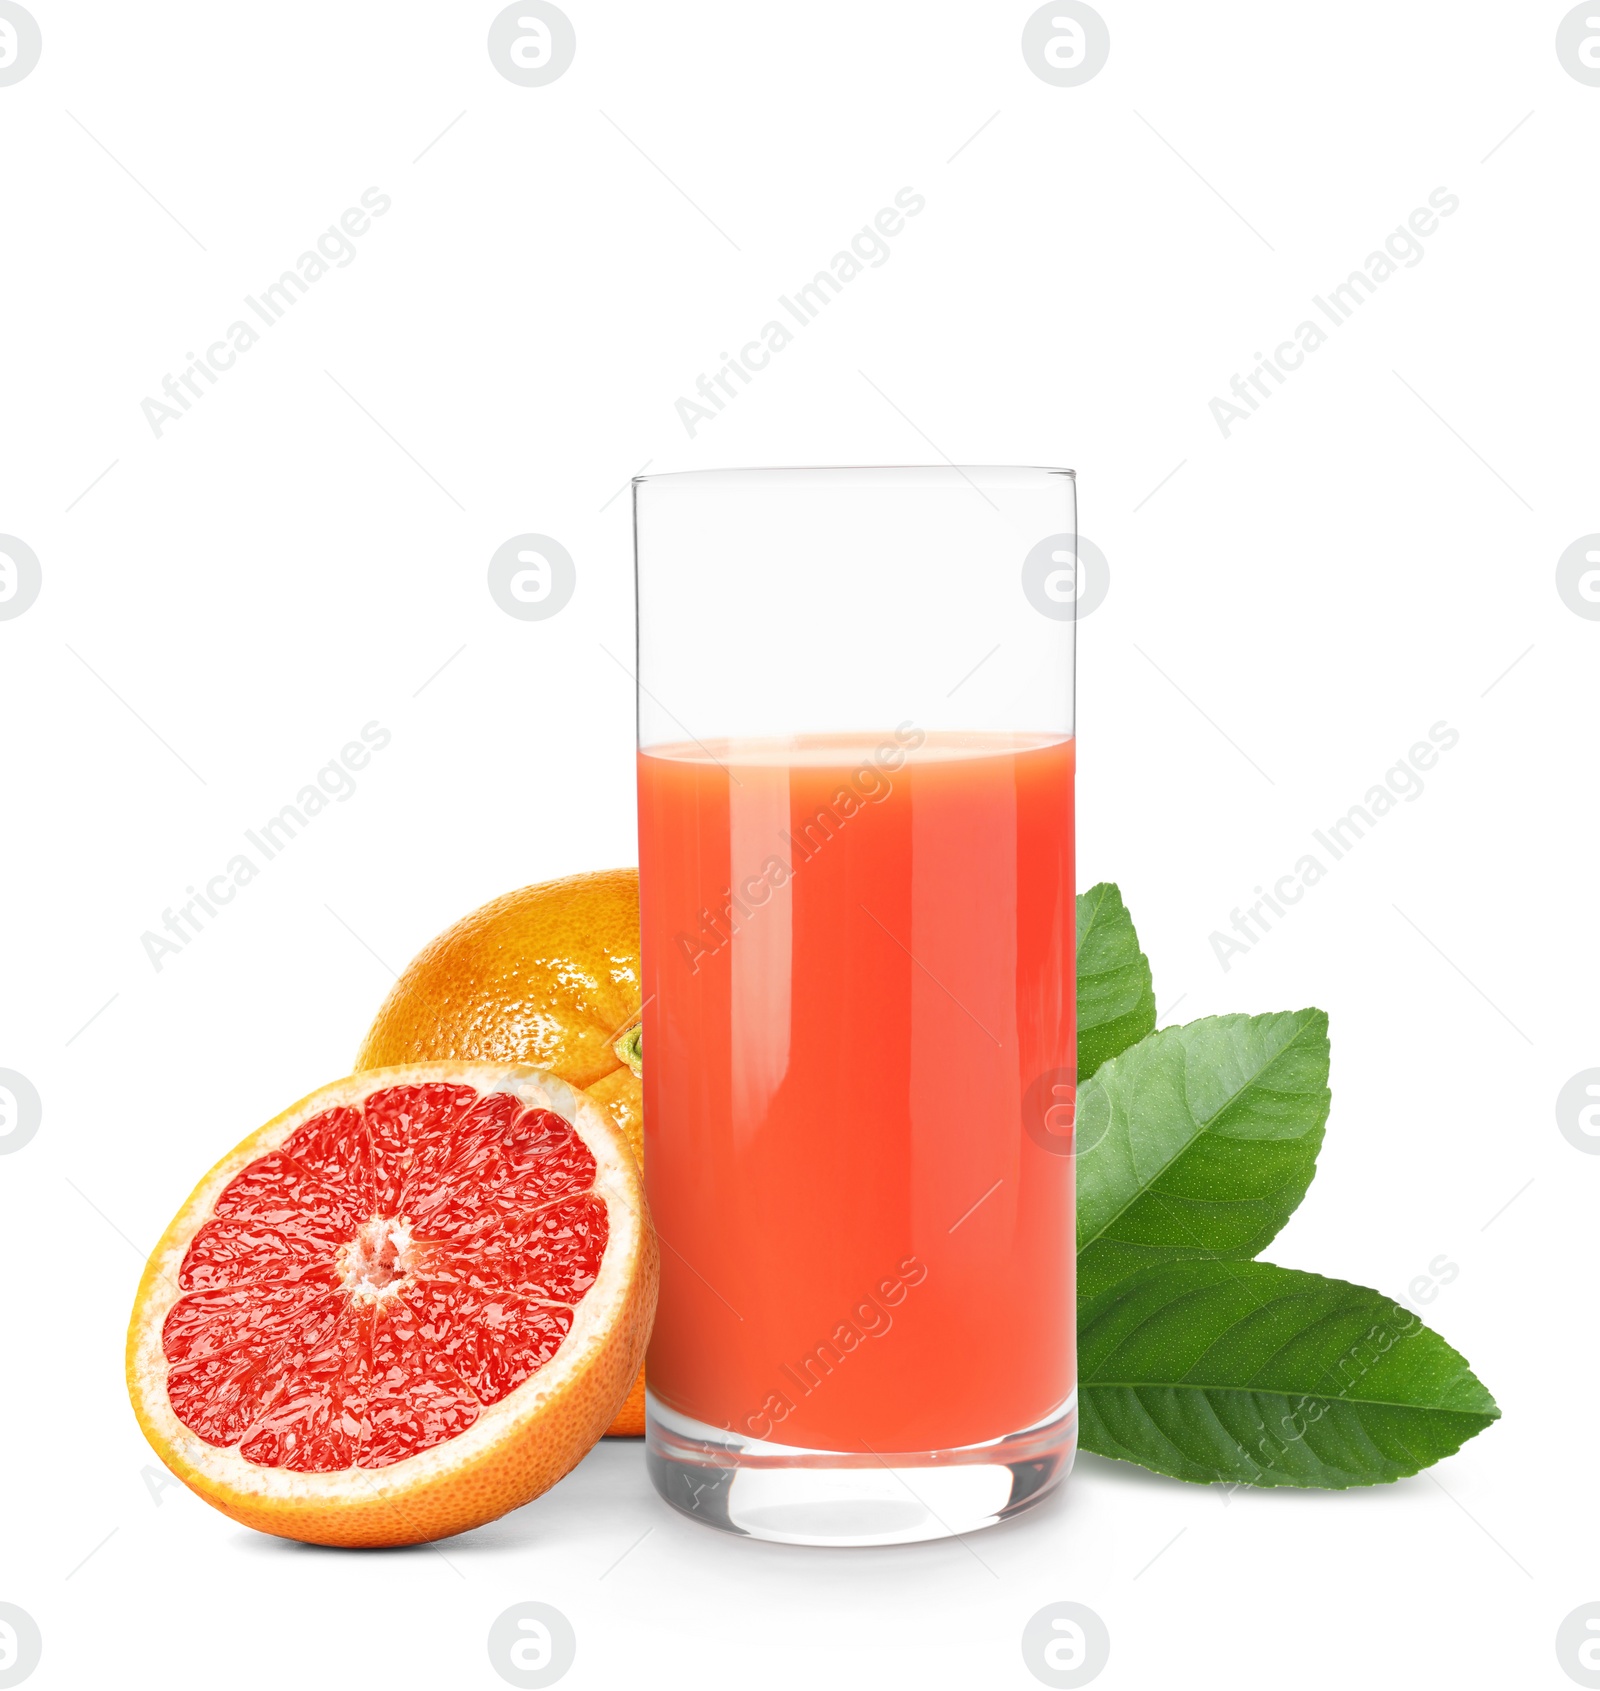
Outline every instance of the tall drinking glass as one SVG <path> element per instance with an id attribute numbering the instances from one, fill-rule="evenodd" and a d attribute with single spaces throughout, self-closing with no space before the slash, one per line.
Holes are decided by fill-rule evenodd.
<path id="1" fill-rule="evenodd" d="M 641 477 L 634 481 L 638 611 L 638 773 L 644 992 L 645 1178 L 663 1255 L 660 1303 L 648 1360 L 648 1458 L 654 1483 L 670 1504 L 711 1525 L 765 1539 L 831 1545 L 905 1542 L 972 1530 L 1037 1502 L 1065 1475 L 1075 1449 L 1074 1161 L 1074 476 L 1059 468 L 934 467 L 715 471 Z"/>

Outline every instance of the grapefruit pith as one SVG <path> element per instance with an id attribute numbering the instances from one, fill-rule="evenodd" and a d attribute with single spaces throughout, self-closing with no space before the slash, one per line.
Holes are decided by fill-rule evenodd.
<path id="1" fill-rule="evenodd" d="M 642 1161 L 642 1087 L 637 1025 L 641 1010 L 638 870 L 626 868 L 578 874 L 512 891 L 472 912 L 433 939 L 408 965 L 379 1011 L 355 1061 L 356 1071 L 386 1065 L 446 1060 L 528 1064 L 550 1070 L 606 1107 Z M 616 1436 L 637 1436 L 645 1432 L 643 1371 L 609 1431 Z"/>
<path id="2" fill-rule="evenodd" d="M 244 1140 L 202 1180 L 153 1253 L 138 1292 L 129 1333 L 127 1371 L 134 1410 L 152 1446 L 180 1480 L 232 1518 L 269 1533 L 330 1545 L 394 1545 L 433 1539 L 476 1527 L 541 1494 L 575 1465 L 609 1425 L 640 1367 L 655 1306 L 657 1259 L 636 1162 L 606 1112 L 553 1075 L 529 1068 L 441 1062 L 371 1071 L 323 1087 Z"/>

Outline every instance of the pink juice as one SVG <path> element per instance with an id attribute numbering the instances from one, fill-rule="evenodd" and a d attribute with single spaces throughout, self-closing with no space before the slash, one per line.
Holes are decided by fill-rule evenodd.
<path id="1" fill-rule="evenodd" d="M 1043 735 L 931 734 L 907 728 L 874 736 L 658 746 L 639 754 L 644 994 L 645 1179 L 663 1247 L 660 1305 L 647 1365 L 651 1391 L 671 1410 L 748 1438 L 845 1453 L 952 1449 L 1037 1424 L 1062 1407 L 1074 1380 L 1073 1163 L 1062 1141 L 1027 1130 L 1024 1116 L 1044 1077 L 1069 1101 L 1074 1059 L 1073 741 Z"/>

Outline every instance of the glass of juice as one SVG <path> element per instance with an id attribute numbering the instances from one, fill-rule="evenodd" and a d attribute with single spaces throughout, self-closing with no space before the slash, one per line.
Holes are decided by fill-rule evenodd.
<path id="1" fill-rule="evenodd" d="M 954 467 L 710 470 L 634 481 L 638 616 L 638 789 L 643 947 L 644 1177 L 662 1248 L 660 1304 L 648 1357 L 648 1466 L 663 1498 L 704 1523 L 762 1539 L 824 1545 L 899 1543 L 965 1532 L 1036 1504 L 1067 1474 L 1076 1445 L 1074 1235 L 1074 779 L 1075 485 L 1067 469 Z"/>

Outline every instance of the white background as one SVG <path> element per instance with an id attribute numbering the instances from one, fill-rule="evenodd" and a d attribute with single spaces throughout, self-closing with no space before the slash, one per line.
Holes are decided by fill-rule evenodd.
<path id="1" fill-rule="evenodd" d="M 42 560 L 38 602 L 0 627 L 4 824 L 0 1061 L 39 1088 L 43 1128 L 0 1166 L 1 1592 L 42 1627 L 41 1688 L 124 1681 L 497 1686 L 484 1641 L 504 1607 L 538 1598 L 570 1616 L 580 1643 L 568 1684 L 1027 1685 L 1021 1628 L 1047 1602 L 1087 1602 L 1111 1629 L 1106 1685 L 1566 1685 L 1552 1645 L 1561 1618 L 1600 1595 L 1594 1556 L 1594 1159 L 1557 1133 L 1556 1091 L 1600 1058 L 1593 969 L 1596 625 L 1557 596 L 1556 557 L 1599 525 L 1594 165 L 1600 97 L 1557 62 L 1558 5 L 1104 3 L 1111 59 L 1085 86 L 1050 87 L 1022 59 L 1023 4 L 811 0 L 805 7 L 570 0 L 577 60 L 547 88 L 513 86 L 485 51 L 493 5 L 142 6 L 37 0 L 43 59 L 0 98 L 4 230 L 0 522 Z M 1088 1457 L 1049 1506 L 970 1540 L 868 1552 L 814 1552 L 724 1539 L 672 1514 L 648 1489 L 639 1445 L 603 1446 L 545 1500 L 441 1549 L 339 1554 L 253 1536 L 157 1475 L 122 1388 L 122 1336 L 142 1257 L 203 1168 L 259 1121 L 345 1068 L 396 967 L 456 916 L 514 885 L 635 859 L 631 681 L 629 477 L 642 467 L 941 460 L 1075 466 L 1083 530 L 1110 559 L 1110 596 L 1080 628 L 1080 884 L 1118 880 L 1152 959 L 1163 1020 L 1320 1004 L 1332 1015 L 1334 1103 L 1318 1181 L 1269 1256 L 1400 1293 L 1441 1254 L 1460 1271 L 1423 1310 L 1496 1392 L 1505 1419 L 1431 1474 L 1370 1492 L 1222 1494 Z M 139 939 L 373 719 L 394 735 L 359 782 L 159 973 Z M 774 364 L 691 439 L 673 405 L 907 185 L 928 207 Z M 1461 743 L 1256 949 L 1221 968 L 1209 938 L 1441 719 Z M 333 271 L 159 439 L 139 406 L 372 185 L 394 202 Z M 1440 186 L 1460 209 L 1229 439 L 1207 407 Z M 575 597 L 550 621 L 514 621 L 486 591 L 489 554 L 523 530 L 557 536 L 577 562 Z M 893 632 L 839 626 L 866 665 Z"/>

